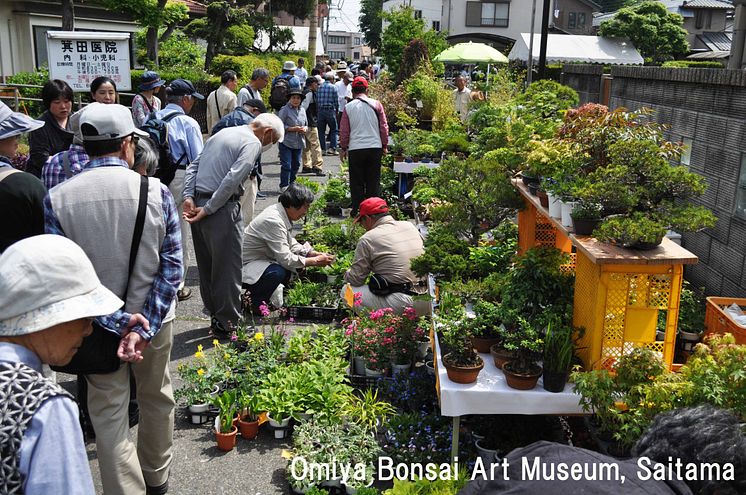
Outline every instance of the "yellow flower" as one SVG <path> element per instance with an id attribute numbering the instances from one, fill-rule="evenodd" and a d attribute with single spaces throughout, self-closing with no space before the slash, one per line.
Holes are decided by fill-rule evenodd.
<path id="1" fill-rule="evenodd" d="M 203 351 L 203 347 L 202 344 L 199 344 L 197 347 L 198 352 L 202 352 Z"/>
<path id="2" fill-rule="evenodd" d="M 213 346 L 219 346 L 219 342 L 218 339 L 214 339 L 212 342 Z"/>
<path id="3" fill-rule="evenodd" d="M 254 335 L 254 339 L 258 341 L 260 341 L 264 339 L 264 335 L 262 332 L 258 332 Z"/>
<path id="4" fill-rule="evenodd" d="M 200 376 L 204 375 L 205 373 L 204 369 L 200 368 L 197 370 L 197 374 Z"/>
<path id="5" fill-rule="evenodd" d="M 204 357 L 204 353 L 200 350 L 195 353 L 195 357 L 198 359 L 203 359 Z"/>
<path id="6" fill-rule="evenodd" d="M 230 358 L 230 354 L 226 352 L 225 354 L 224 352 L 224 359 L 227 360 Z"/>

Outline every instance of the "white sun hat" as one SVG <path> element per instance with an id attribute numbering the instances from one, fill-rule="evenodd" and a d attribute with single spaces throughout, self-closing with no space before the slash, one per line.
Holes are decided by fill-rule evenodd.
<path id="1" fill-rule="evenodd" d="M 36 120 L 31 118 L 24 114 L 19 112 L 15 112 L 0 100 L 0 139 L 4 139 L 16 136 L 25 133 L 33 131 L 45 125 L 45 121 Z"/>
<path id="2" fill-rule="evenodd" d="M 20 336 L 44 330 L 56 325 L 74 320 L 111 314 L 123 306 L 124 302 L 101 284 L 92 264 L 82 249 L 72 241 L 62 236 L 45 234 L 24 239 L 13 244 L 0 256 L 0 336 Z"/>

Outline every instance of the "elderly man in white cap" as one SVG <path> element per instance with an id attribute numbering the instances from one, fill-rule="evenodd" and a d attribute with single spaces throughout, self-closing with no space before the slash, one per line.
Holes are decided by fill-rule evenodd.
<path id="1" fill-rule="evenodd" d="M 153 177 L 143 183 L 140 175 L 132 170 L 137 141 L 144 133 L 135 127 L 128 109 L 120 105 L 92 103 L 82 115 L 81 124 L 84 146 L 91 159 L 82 172 L 51 190 L 45 201 L 46 232 L 67 236 L 83 248 L 105 286 L 126 301 L 124 308 L 99 320 L 102 326 L 119 335 L 131 361 L 113 373 L 85 375 L 88 386 L 88 408 L 96 439 L 97 452 L 104 492 L 108 494 L 137 494 L 166 492 L 173 453 L 174 402 L 168 365 L 170 360 L 176 293 L 183 274 L 179 219 L 173 197 L 165 185 Z M 129 438 L 128 402 L 130 395 L 129 370 L 135 375 L 140 414 L 139 428 L 136 446 Z M 146 205 L 140 244 L 133 243 L 138 206 L 142 200 Z M 132 252 L 136 253 L 131 269 L 129 259 Z"/>
<path id="2" fill-rule="evenodd" d="M 13 243 L 23 238 L 44 233 L 43 201 L 46 191 L 41 181 L 30 173 L 20 172 L 11 165 L 11 160 L 16 156 L 21 135 L 42 127 L 44 122 L 31 119 L 22 113 L 14 112 L 0 101 L 0 212 L 0 254 Z"/>
<path id="3" fill-rule="evenodd" d="M 1 445 L 3 474 L 0 478 L 1 493 L 49 494 L 54 493 L 77 494 L 95 494 L 82 434 L 78 422 L 78 409 L 71 395 L 42 375 L 42 364 L 65 365 L 70 361 L 85 337 L 91 333 L 92 318 L 114 312 L 124 303 L 101 284 L 91 263 L 81 248 L 63 236 L 39 235 L 19 241 L 0 255 L 0 401 L 3 405 Z"/>

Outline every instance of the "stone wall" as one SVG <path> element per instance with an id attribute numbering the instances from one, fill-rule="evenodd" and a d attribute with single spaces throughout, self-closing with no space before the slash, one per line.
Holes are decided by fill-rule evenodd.
<path id="1" fill-rule="evenodd" d="M 684 234 L 682 245 L 698 256 L 701 263 L 686 268 L 686 278 L 697 287 L 704 287 L 707 295 L 746 297 L 746 270 L 744 266 L 746 251 L 746 219 L 735 215 L 736 197 L 742 158 L 746 152 L 746 71 L 709 69 L 672 69 L 652 67 L 613 67 L 609 108 L 625 107 L 631 110 L 647 107 L 654 109 L 657 122 L 670 125 L 665 137 L 672 141 L 691 140 L 691 154 L 689 168 L 705 177 L 710 187 L 698 202 L 711 209 L 718 218 L 717 226 L 702 232 Z M 588 89 L 594 87 L 593 76 L 600 83 L 600 75 L 594 76 L 591 70 L 598 70 L 592 65 L 587 73 L 581 72 L 583 66 L 566 65 L 564 71 L 568 74 L 562 80 L 582 94 L 593 95 Z"/>
<path id="2" fill-rule="evenodd" d="M 562 83 L 573 88 L 578 92 L 580 104 L 591 102 L 596 103 L 601 102 L 601 77 L 603 73 L 603 65 L 570 65 L 564 65 L 561 76 Z"/>

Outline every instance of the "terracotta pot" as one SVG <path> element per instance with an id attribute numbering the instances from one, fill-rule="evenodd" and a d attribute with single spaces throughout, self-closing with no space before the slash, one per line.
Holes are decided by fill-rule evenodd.
<path id="1" fill-rule="evenodd" d="M 544 208 L 548 208 L 549 206 L 549 200 L 548 196 L 546 192 L 542 190 L 538 190 L 536 196 L 539 198 L 541 206 Z"/>
<path id="2" fill-rule="evenodd" d="M 519 390 L 528 390 L 533 389 L 536 385 L 540 376 L 542 375 L 542 367 L 538 365 L 533 365 L 529 373 L 514 373 L 511 369 L 515 362 L 516 361 L 510 361 L 504 364 L 502 369 L 509 387 Z"/>
<path id="3" fill-rule="evenodd" d="M 241 419 L 238 420 L 238 425 L 241 436 L 245 439 L 250 440 L 256 437 L 258 433 L 259 425 L 258 420 L 252 421 L 244 421 Z"/>
<path id="4" fill-rule="evenodd" d="M 489 353 L 491 346 L 499 343 L 500 339 L 497 337 L 483 337 L 473 336 L 469 338 L 473 347 L 477 352 L 482 353 Z"/>
<path id="5" fill-rule="evenodd" d="M 479 365 L 473 366 L 457 366 L 449 363 L 450 358 L 450 354 L 443 357 L 443 363 L 446 369 L 448 378 L 455 383 L 467 384 L 475 382 L 479 374 L 484 367 L 484 363 L 480 356 L 479 361 Z"/>
<path id="6" fill-rule="evenodd" d="M 216 430 L 215 432 L 217 444 L 218 449 L 222 451 L 228 452 L 232 450 L 236 443 L 236 436 L 238 432 L 237 427 L 233 426 L 230 433 L 221 433 Z"/>
<path id="7" fill-rule="evenodd" d="M 514 353 L 505 349 L 501 347 L 497 344 L 490 347 L 490 352 L 493 358 L 495 366 L 499 369 L 502 369 L 504 364 L 509 361 L 515 358 Z"/>

